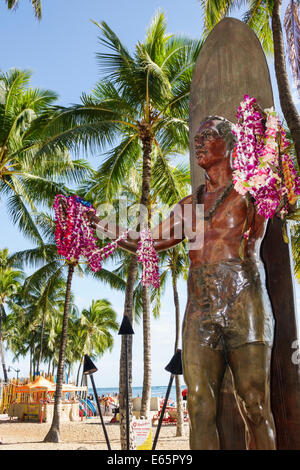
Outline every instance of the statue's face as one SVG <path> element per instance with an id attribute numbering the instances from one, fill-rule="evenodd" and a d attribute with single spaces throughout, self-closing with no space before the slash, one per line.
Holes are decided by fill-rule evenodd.
<path id="1" fill-rule="evenodd" d="M 226 142 L 224 138 L 219 135 L 216 125 L 218 121 L 216 120 L 212 120 L 203 122 L 197 131 L 194 139 L 195 145 L 195 155 L 198 162 L 198 165 L 205 169 L 207 169 L 219 162 L 222 159 L 226 157 Z"/>

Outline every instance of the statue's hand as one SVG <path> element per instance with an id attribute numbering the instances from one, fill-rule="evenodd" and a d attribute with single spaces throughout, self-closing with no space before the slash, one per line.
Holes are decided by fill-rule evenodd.
<path id="1" fill-rule="evenodd" d="M 93 210 L 89 210 L 86 215 L 88 220 L 91 227 L 91 228 L 96 229 L 97 225 L 97 224 L 99 221 L 99 217 L 97 217 Z"/>

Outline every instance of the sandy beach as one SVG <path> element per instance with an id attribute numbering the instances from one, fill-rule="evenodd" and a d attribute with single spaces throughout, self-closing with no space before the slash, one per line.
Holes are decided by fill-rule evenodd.
<path id="1" fill-rule="evenodd" d="M 7 415 L 0 415 L 0 438 L 3 443 L 0 447 L 0 450 L 107 450 L 107 448 L 99 417 L 87 419 L 82 422 L 73 422 L 61 423 L 61 442 L 57 444 L 42 442 L 50 427 L 50 423 L 41 423 L 21 422 L 17 420 L 10 421 Z M 189 450 L 189 445 L 188 438 L 189 428 L 188 424 L 185 424 L 185 437 L 176 437 L 176 425 L 163 425 L 161 429 L 157 445 L 155 450 Z M 111 444 L 112 450 L 120 450 L 120 433 L 118 424 L 109 424 L 111 417 L 105 417 L 107 431 Z M 152 431 L 152 437 L 154 438 L 157 426 L 153 426 Z"/>

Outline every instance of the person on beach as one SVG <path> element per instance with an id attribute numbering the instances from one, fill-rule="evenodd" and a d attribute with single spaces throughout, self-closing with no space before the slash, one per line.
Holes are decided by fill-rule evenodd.
<path id="1" fill-rule="evenodd" d="M 246 448 L 268 450 L 275 449 L 275 427 L 270 405 L 270 363 L 273 340 L 274 322 L 271 306 L 265 286 L 264 268 L 260 260 L 259 252 L 266 228 L 266 220 L 257 213 L 252 200 L 247 207 L 246 197 L 239 194 L 233 189 L 231 157 L 235 142 L 231 123 L 222 117 L 212 116 L 202 122 L 195 137 L 195 155 L 199 165 L 206 171 L 206 182 L 193 194 L 185 198 L 176 205 L 169 217 L 151 231 L 157 252 L 172 248 L 187 237 L 190 243 L 190 265 L 188 281 L 188 300 L 183 325 L 183 369 L 185 382 L 188 389 L 187 402 L 190 421 L 190 449 L 220 449 L 216 417 L 220 395 L 220 389 L 227 364 L 233 377 L 238 405 L 247 428 Z M 125 229 L 117 227 L 114 233 L 108 225 L 95 216 L 91 215 L 92 226 L 116 240 Z M 136 252 L 140 233 L 129 231 L 127 238 L 120 241 L 119 246 L 132 253 Z M 245 240 L 243 260 L 240 256 L 241 239 L 246 217 L 248 221 L 249 235 Z M 204 204 L 204 224 L 197 221 L 197 204 Z"/>

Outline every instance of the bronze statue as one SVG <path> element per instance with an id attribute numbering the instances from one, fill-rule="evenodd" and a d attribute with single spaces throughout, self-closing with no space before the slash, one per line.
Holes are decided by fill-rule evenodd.
<path id="1" fill-rule="evenodd" d="M 246 198 L 235 191 L 232 184 L 231 153 L 235 144 L 229 121 L 218 117 L 210 117 L 201 124 L 195 137 L 195 152 L 198 163 L 206 172 L 206 183 L 198 188 L 196 192 L 180 201 L 166 220 L 152 230 L 156 251 L 169 249 L 188 237 L 192 247 L 189 252 L 190 264 L 188 283 L 188 298 L 183 327 L 183 367 L 185 381 L 188 387 L 188 408 L 190 419 L 190 449 L 219 449 L 219 440 L 216 420 L 221 383 L 228 363 L 233 377 L 238 405 L 248 430 L 247 449 L 275 449 L 275 428 L 270 405 L 270 363 L 274 324 L 271 306 L 265 286 L 264 271 L 259 255 L 260 245 L 266 229 L 266 220 L 257 214 L 252 201 L 247 211 Z M 128 238 L 119 242 L 120 246 L 134 254 L 137 248 L 138 238 L 137 232 L 129 232 Z M 196 204 L 204 204 L 204 243 L 201 223 L 197 228 Z M 249 237 L 244 247 L 244 252 L 241 259 L 240 247 L 246 216 L 248 220 Z M 96 217 L 92 220 L 102 232 L 111 235 L 107 226 Z M 121 229 L 117 228 L 114 238 L 118 237 Z M 178 228 L 182 229 L 182 236 L 178 238 Z"/>

